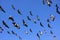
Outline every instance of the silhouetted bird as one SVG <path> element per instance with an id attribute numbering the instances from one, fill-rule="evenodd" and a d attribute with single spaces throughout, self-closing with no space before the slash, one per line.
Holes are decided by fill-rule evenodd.
<path id="1" fill-rule="evenodd" d="M 9 28 L 5 21 L 3 19 L 2 21 L 3 25 L 8 28 Z"/>
<path id="2" fill-rule="evenodd" d="M 28 27 L 27 23 L 23 20 L 21 21 L 23 21 L 23 25 L 27 27 Z"/>
<path id="3" fill-rule="evenodd" d="M 13 22 L 13 24 L 16 28 L 20 29 L 20 27 L 17 23 L 16 25 L 16 22 Z"/>
<path id="4" fill-rule="evenodd" d="M 9 19 L 13 21 L 14 21 L 13 17 L 11 16 L 9 16 Z"/>
<path id="5" fill-rule="evenodd" d="M 29 16 L 26 17 L 28 18 L 26 19 L 31 20 Z"/>
<path id="6" fill-rule="evenodd" d="M 33 16 L 32 12 L 30 10 L 30 15 Z"/>
<path id="7" fill-rule="evenodd" d="M 50 17 L 53 22 L 55 20 L 55 16 L 51 14 Z"/>
<path id="8" fill-rule="evenodd" d="M 45 0 L 42 0 L 43 6 L 45 4 Z"/>
<path id="9" fill-rule="evenodd" d="M 11 6 L 15 11 L 15 9 L 14 5 L 11 5 Z"/>
<path id="10" fill-rule="evenodd" d="M 38 33 L 37 32 L 37 36 L 39 39 L 40 40 L 40 37 Z"/>
<path id="11" fill-rule="evenodd" d="M 48 28 L 53 28 L 49 25 L 51 24 L 48 24 Z"/>
<path id="12" fill-rule="evenodd" d="M 1 26 L 0 28 L 0 32 L 1 34 L 4 30 Z"/>
<path id="13" fill-rule="evenodd" d="M 17 10 L 18 14 L 22 15 L 21 11 L 19 9 Z"/>
<path id="14" fill-rule="evenodd" d="M 44 27 L 42 23 L 40 21 L 40 26 Z"/>
<path id="15" fill-rule="evenodd" d="M 8 34 L 12 34 L 8 31 L 7 32 Z"/>
<path id="16" fill-rule="evenodd" d="M 32 29 L 30 27 L 30 32 L 32 32 Z"/>
<path id="17" fill-rule="evenodd" d="M 47 22 L 50 22 L 49 18 L 48 20 L 47 18 Z"/>
<path id="18" fill-rule="evenodd" d="M 4 12 L 5 14 L 5 11 L 0 4 L 0 11 Z"/>
<path id="19" fill-rule="evenodd" d="M 54 40 L 56 40 L 56 36 L 55 35 L 53 36 Z"/>
<path id="20" fill-rule="evenodd" d="M 50 33 L 53 34 L 52 30 L 50 30 Z"/>
<path id="21" fill-rule="evenodd" d="M 60 13 L 60 12 L 58 8 L 59 8 L 57 4 L 56 5 L 56 11 L 59 15 Z"/>

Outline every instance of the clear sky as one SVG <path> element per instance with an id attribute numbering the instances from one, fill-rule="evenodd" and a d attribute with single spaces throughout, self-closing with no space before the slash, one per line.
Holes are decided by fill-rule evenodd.
<path id="1" fill-rule="evenodd" d="M 47 6 L 47 4 L 43 5 L 42 2 L 42 0 L 0 0 L 0 4 L 4 9 L 6 12 L 7 13 L 2 13 L 4 12 L 0 11 L 0 25 L 4 30 L 4 32 L 2 33 L 0 33 L 0 40 L 19 40 L 19 38 L 12 34 L 9 34 L 5 31 L 11 31 L 12 30 L 22 37 L 22 40 L 39 40 L 37 36 L 36 35 L 40 29 L 40 31 L 43 31 L 45 29 L 47 30 L 47 34 L 43 34 L 41 37 L 41 40 L 53 40 L 53 35 L 56 35 L 56 40 L 60 40 L 60 22 L 59 24 L 60 20 L 60 14 L 57 13 L 55 9 L 57 9 L 55 7 L 56 3 L 57 3 L 60 8 L 60 6 L 60 0 L 52 0 L 53 3 L 52 3 L 51 7 Z M 52 20 L 50 24 L 52 27 L 52 29 L 50 29 L 47 27 L 47 23 L 48 24 L 46 20 L 48 20 L 46 19 L 50 17 L 50 14 L 53 14 L 55 16 L 55 20 L 53 23 Z M 12 15 L 14 19 L 17 24 L 20 24 L 18 25 L 22 28 L 20 29 L 15 28 L 13 24 L 12 25 L 12 21 L 7 18 L 11 15 L 11 17 Z M 8 29 L 5 27 L 4 26 L 2 23 L 2 19 L 3 20 L 7 23 L 10 28 Z M 24 25 L 23 27 L 22 19 L 23 19 L 27 22 L 28 26 L 28 27 L 27 29 Z M 43 24 L 45 28 L 43 28 L 39 25 L 39 22 L 43 22 L 41 23 Z M 20 9 L 22 14 L 23 15 L 19 15 L 17 11 L 19 9 Z M 27 30 L 29 34 L 27 36 L 24 32 L 24 30 Z M 38 21 L 36 17 L 38 14 L 40 18 L 40 21 Z M 30 16 L 30 18 L 31 18 L 31 21 L 27 20 L 27 16 Z M 48 32 L 51 30 L 52 30 L 54 34 L 52 35 Z M 36 21 L 38 23 L 34 24 L 33 19 L 36 19 Z M 13 4 L 15 8 L 15 10 L 13 10 L 11 6 Z M 29 12 L 30 11 L 32 11 L 33 16 L 31 16 L 30 15 Z M 31 28 L 33 32 L 34 33 L 32 33 L 28 30 Z M 59 11 L 60 9 L 59 7 Z"/>

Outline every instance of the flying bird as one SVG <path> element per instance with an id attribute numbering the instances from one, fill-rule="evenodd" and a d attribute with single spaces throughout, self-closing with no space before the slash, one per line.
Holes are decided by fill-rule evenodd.
<path id="1" fill-rule="evenodd" d="M 40 21 L 40 26 L 44 27 L 42 23 Z"/>
<path id="2" fill-rule="evenodd" d="M 38 33 L 37 32 L 37 36 L 40 40 L 40 37 Z"/>
<path id="3" fill-rule="evenodd" d="M 4 20 L 2 22 L 5 27 L 9 28 L 9 27 Z"/>
<path id="4" fill-rule="evenodd" d="M 45 4 L 45 0 L 42 1 L 43 5 Z"/>
<path id="5" fill-rule="evenodd" d="M 48 28 L 53 28 L 49 25 L 51 24 L 48 24 Z"/>
<path id="6" fill-rule="evenodd" d="M 32 12 L 30 10 L 30 15 L 33 16 Z"/>
<path id="7" fill-rule="evenodd" d="M 50 33 L 53 34 L 52 30 L 50 30 Z"/>
<path id="8" fill-rule="evenodd" d="M 14 5 L 11 5 L 11 6 L 15 11 L 15 9 Z"/>
<path id="9" fill-rule="evenodd" d="M 20 26 L 15 22 L 13 22 L 13 24 L 16 28 L 20 29 Z"/>
<path id="10" fill-rule="evenodd" d="M 19 9 L 17 10 L 18 14 L 22 15 L 21 11 Z"/>
<path id="11" fill-rule="evenodd" d="M 40 32 L 40 36 L 41 35 L 44 33 L 42 31 L 38 31 Z"/>
<path id="12" fill-rule="evenodd" d="M 0 4 L 0 11 L 4 12 L 5 14 L 5 11 Z"/>
<path id="13" fill-rule="evenodd" d="M 8 31 L 7 32 L 8 34 L 12 34 Z"/>
<path id="14" fill-rule="evenodd" d="M 56 40 L 56 36 L 55 35 L 53 36 L 54 40 Z"/>
<path id="15" fill-rule="evenodd" d="M 36 20 L 34 18 L 33 22 L 36 24 Z"/>
<path id="16" fill-rule="evenodd" d="M 30 27 L 30 31 L 32 34 L 32 29 Z"/>
<path id="17" fill-rule="evenodd" d="M 28 33 L 25 29 L 24 31 L 28 36 Z"/>
<path id="18" fill-rule="evenodd" d="M 40 18 L 37 14 L 37 20 L 40 21 Z"/>
<path id="19" fill-rule="evenodd" d="M 13 21 L 14 21 L 13 17 L 11 16 L 9 16 L 9 19 Z"/>
<path id="20" fill-rule="evenodd" d="M 47 18 L 47 22 L 50 22 L 49 18 L 48 20 Z"/>
<path id="21" fill-rule="evenodd" d="M 31 20 L 29 16 L 26 17 L 28 18 L 26 19 Z"/>
<path id="22" fill-rule="evenodd" d="M 57 4 L 56 5 L 56 11 L 59 15 L 60 13 L 60 12 L 58 8 L 59 8 Z"/>
<path id="23" fill-rule="evenodd" d="M 50 14 L 50 17 L 53 22 L 55 20 L 55 16 L 52 14 Z"/>
<path id="24" fill-rule="evenodd" d="M 0 28 L 0 32 L 1 34 L 4 30 L 1 26 Z"/>
<path id="25" fill-rule="evenodd" d="M 47 3 L 49 7 L 51 6 L 52 2 L 51 0 L 46 0 Z"/>
<path id="26" fill-rule="evenodd" d="M 23 20 L 25 19 L 21 20 L 23 21 L 23 25 L 27 27 L 28 27 L 27 23 Z"/>

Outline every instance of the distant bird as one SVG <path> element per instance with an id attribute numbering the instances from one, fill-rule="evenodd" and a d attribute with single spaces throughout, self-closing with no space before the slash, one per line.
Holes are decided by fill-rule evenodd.
<path id="1" fill-rule="evenodd" d="M 33 16 L 32 11 L 30 11 L 30 15 Z"/>
<path id="2" fill-rule="evenodd" d="M 13 35 L 17 36 L 17 32 L 16 34 L 13 30 L 11 31 Z"/>
<path id="3" fill-rule="evenodd" d="M 49 18 L 48 20 L 47 18 L 47 22 L 50 22 Z"/>
<path id="4" fill-rule="evenodd" d="M 50 34 L 53 34 L 52 30 L 50 30 Z"/>
<path id="5" fill-rule="evenodd" d="M 57 4 L 56 5 L 56 11 L 59 15 L 60 13 L 60 12 L 58 8 L 59 8 Z"/>
<path id="6" fill-rule="evenodd" d="M 14 21 L 13 17 L 11 16 L 9 16 L 9 19 L 13 21 Z"/>
<path id="7" fill-rule="evenodd" d="M 43 6 L 45 4 L 45 0 L 42 0 Z"/>
<path id="8" fill-rule="evenodd" d="M 54 40 L 56 40 L 56 36 L 55 35 L 53 36 Z"/>
<path id="9" fill-rule="evenodd" d="M 16 25 L 16 22 L 13 22 L 13 24 L 16 28 L 20 29 L 20 27 L 17 23 Z"/>
<path id="10" fill-rule="evenodd" d="M 51 24 L 48 24 L 48 28 L 53 28 L 49 25 Z"/>
<path id="11" fill-rule="evenodd" d="M 6 12 L 2 7 L 0 4 L 0 11 L 4 12 L 5 13 Z"/>
<path id="12" fill-rule="evenodd" d="M 38 33 L 37 32 L 37 36 L 39 39 L 40 40 L 40 37 Z"/>
<path id="13" fill-rule="evenodd" d="M 18 14 L 22 15 L 21 11 L 19 9 L 17 10 Z"/>
<path id="14" fill-rule="evenodd" d="M 8 34 L 12 34 L 8 31 L 7 32 Z"/>
<path id="15" fill-rule="evenodd" d="M 23 39 L 19 36 L 18 35 L 19 39 L 20 40 L 21 40 Z"/>
<path id="16" fill-rule="evenodd" d="M 42 23 L 40 21 L 40 26 L 44 27 Z"/>
<path id="17" fill-rule="evenodd" d="M 40 18 L 37 14 L 37 20 L 40 21 Z"/>
<path id="18" fill-rule="evenodd" d="M 51 0 L 46 0 L 47 3 L 49 7 L 51 6 L 52 2 Z"/>
<path id="19" fill-rule="evenodd" d="M 36 24 L 36 20 L 34 18 L 33 22 Z"/>
<path id="20" fill-rule="evenodd" d="M 42 31 L 38 31 L 40 32 L 40 36 L 41 35 L 44 33 Z"/>
<path id="21" fill-rule="evenodd" d="M 50 14 L 50 17 L 53 22 L 55 20 L 55 16 L 52 14 Z"/>
<path id="22" fill-rule="evenodd" d="M 27 23 L 23 20 L 25 19 L 22 20 L 24 26 L 28 27 Z"/>
<path id="23" fill-rule="evenodd" d="M 30 27 L 30 31 L 32 34 L 32 29 Z"/>
<path id="24" fill-rule="evenodd" d="M 47 32 L 45 29 L 44 31 L 45 35 Z"/>
<path id="25" fill-rule="evenodd" d="M 4 30 L 1 26 L 0 28 L 0 32 L 1 34 Z"/>
<path id="26" fill-rule="evenodd" d="M 24 30 L 24 31 L 28 36 L 28 34 L 27 30 Z"/>
<path id="27" fill-rule="evenodd" d="M 15 9 L 14 5 L 11 5 L 11 6 L 13 9 L 14 11 Z"/>
<path id="28" fill-rule="evenodd" d="M 3 19 L 2 21 L 3 25 L 8 28 L 9 28 L 9 27 Z"/>
<path id="29" fill-rule="evenodd" d="M 28 15 L 27 18 L 28 20 L 32 20 L 31 19 Z"/>

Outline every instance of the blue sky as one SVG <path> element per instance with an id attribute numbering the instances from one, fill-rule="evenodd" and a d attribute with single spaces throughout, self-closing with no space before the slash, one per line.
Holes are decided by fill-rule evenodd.
<path id="1" fill-rule="evenodd" d="M 6 12 L 7 13 L 2 13 L 4 12 L 0 11 L 0 25 L 4 30 L 4 32 L 2 33 L 0 33 L 0 40 L 19 40 L 19 38 L 12 34 L 8 35 L 10 34 L 7 34 L 6 30 L 7 31 L 15 30 L 13 31 L 15 32 L 22 37 L 23 40 L 38 40 L 38 36 L 37 38 L 36 33 L 38 33 L 39 30 L 42 31 L 45 29 L 47 30 L 47 34 L 43 34 L 41 37 L 41 40 L 53 40 L 53 35 L 56 35 L 56 40 L 59 40 L 60 38 L 60 31 L 59 33 L 60 27 L 60 22 L 59 24 L 60 20 L 60 17 L 59 19 L 60 15 L 58 13 L 57 14 L 55 9 L 57 9 L 55 7 L 56 3 L 57 3 L 60 8 L 60 6 L 60 0 L 52 0 L 53 3 L 52 3 L 51 7 L 47 6 L 47 4 L 43 5 L 42 2 L 42 0 L 0 0 L 0 4 L 4 9 Z M 55 17 L 55 21 L 54 22 L 50 21 L 52 22 L 50 23 L 53 29 L 49 29 L 47 26 L 47 24 L 48 24 L 46 20 L 48 20 L 46 19 L 50 17 L 50 14 L 53 14 Z M 15 28 L 13 24 L 12 25 L 12 21 L 7 18 L 11 15 L 11 17 L 12 15 L 14 19 L 17 24 L 20 24 L 18 25 L 22 28 L 20 29 Z M 5 27 L 4 26 L 2 23 L 2 20 L 6 20 L 5 21 L 8 25 L 10 28 L 11 29 L 8 29 Z M 27 29 L 24 25 L 23 27 L 22 19 L 23 19 L 27 22 L 28 26 L 28 27 Z M 42 22 L 45 28 L 42 28 L 39 24 L 39 22 Z M 19 8 L 20 10 L 22 14 L 23 15 L 19 15 L 17 11 Z M 24 32 L 24 30 L 27 30 L 29 34 L 27 36 Z M 36 17 L 38 14 L 40 18 L 40 21 L 38 21 Z M 31 18 L 31 21 L 27 20 L 27 16 L 30 16 L 30 18 Z M 48 32 L 51 30 L 52 30 L 54 34 L 52 35 Z M 37 23 L 35 24 L 34 25 L 33 19 L 36 19 Z M 13 10 L 11 6 L 13 4 L 15 8 L 15 10 Z M 31 16 L 30 15 L 29 12 L 30 11 L 32 11 L 33 16 Z M 28 30 L 31 28 L 33 32 L 34 33 L 32 33 Z M 59 7 L 59 11 L 60 9 Z"/>

